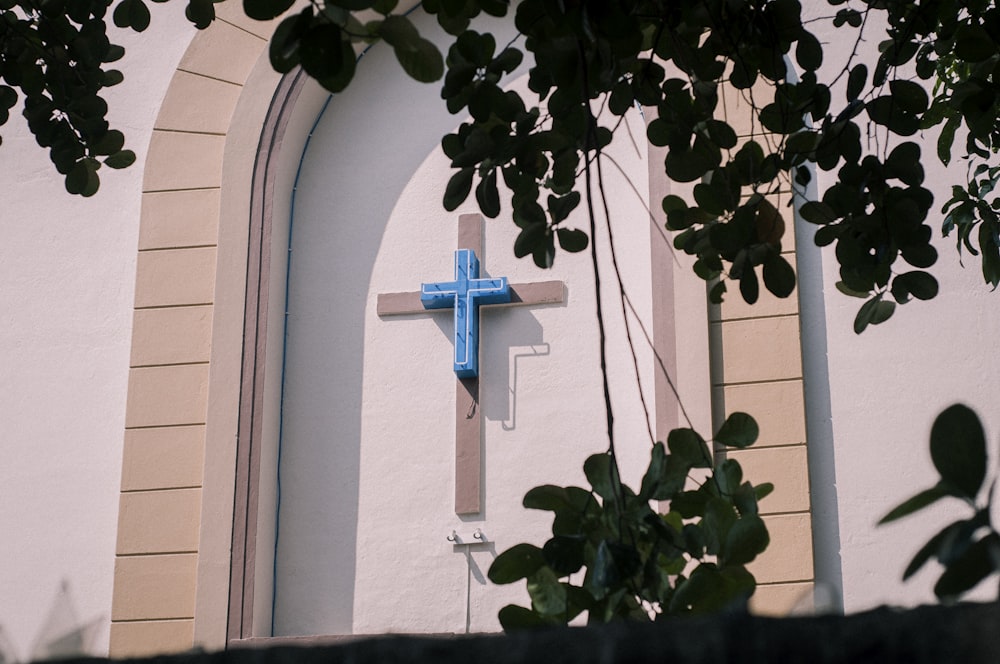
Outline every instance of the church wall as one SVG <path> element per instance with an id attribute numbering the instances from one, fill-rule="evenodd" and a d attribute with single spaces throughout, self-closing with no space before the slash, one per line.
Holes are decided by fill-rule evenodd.
<path id="1" fill-rule="evenodd" d="M 0 269 L 7 318 L 0 343 L 11 350 L 4 390 L 5 458 L 12 459 L 0 499 L 21 509 L 0 515 L 0 527 L 25 542 L 5 555 L 0 574 L 0 624 L 19 652 L 26 655 L 61 579 L 67 579 L 81 622 L 100 617 L 96 650 L 110 649 L 120 656 L 186 648 L 196 642 L 218 647 L 228 592 L 228 516 L 223 508 L 232 472 L 233 406 L 222 385 L 238 379 L 239 365 L 218 346 L 238 343 L 242 320 L 239 254 L 218 222 L 242 203 L 226 203 L 229 163 L 249 163 L 255 133 L 234 134 L 232 118 L 244 81 L 263 66 L 259 57 L 269 28 L 241 17 L 238 4 L 217 5 L 222 21 L 194 40 L 175 71 L 192 34 L 176 7 L 159 7 L 152 27 L 164 41 L 127 37 L 126 80 L 110 102 L 140 160 L 129 170 L 106 174 L 100 194 L 89 202 L 70 198 L 30 136 L 7 125 L 0 156 L 19 168 L 0 170 L 0 181 L 30 221 L 8 225 Z M 763 302 L 751 312 L 743 310 L 733 297 L 712 317 L 716 338 L 741 346 L 748 324 L 787 348 L 827 328 L 828 359 L 809 357 L 764 377 L 716 375 L 713 392 L 732 410 L 779 404 L 779 410 L 802 408 L 802 382 L 828 371 L 827 410 L 813 397 L 808 402 L 812 487 L 800 471 L 806 461 L 805 426 L 799 418 L 760 417 L 765 437 L 759 450 L 737 454 L 754 480 L 774 481 L 780 488 L 768 500 L 777 563 L 795 573 L 762 589 L 780 606 L 792 606 L 809 583 L 797 567 L 806 559 L 809 491 L 827 491 L 818 525 L 835 536 L 816 556 L 843 576 L 844 604 L 851 611 L 886 602 L 930 601 L 931 571 L 905 586 L 898 579 L 911 553 L 949 518 L 947 510 L 878 530 L 873 522 L 898 502 L 934 480 L 925 442 L 935 413 L 960 398 L 983 414 L 992 443 L 998 436 L 988 397 L 997 387 L 996 360 L 987 343 L 1000 322 L 976 266 L 959 269 L 951 241 L 939 245 L 940 299 L 904 306 L 890 322 L 855 337 L 850 324 L 860 302 L 835 292 L 836 266 L 831 258 L 808 263 L 823 272 L 822 306 L 797 320 L 789 301 Z M 928 180 L 941 202 L 962 169 L 929 168 Z M 491 257 L 505 250 L 501 241 L 489 241 Z M 849 46 L 830 37 L 833 50 Z"/>
<path id="2" fill-rule="evenodd" d="M 123 467 L 123 444 L 130 345 L 143 168 L 155 116 L 174 70 L 194 32 L 183 16 L 183 7 L 154 5 L 150 33 L 116 32 L 115 41 L 125 46 L 128 55 L 116 65 L 125 73 L 125 82 L 108 90 L 109 120 L 126 135 L 126 146 L 138 154 L 137 164 L 123 171 L 101 169 L 102 189 L 90 200 L 67 194 L 45 151 L 37 146 L 17 108 L 2 129 L 3 144 L 0 148 L 0 187 L 4 192 L 0 254 L 0 308 L 4 312 L 0 336 L 5 379 L 0 387 L 0 419 L 3 423 L 0 509 L 0 640 L 7 641 L 16 657 L 31 658 L 38 643 L 86 625 L 86 641 L 92 653 L 107 653 L 120 481 Z M 190 475 L 196 472 L 190 465 L 175 472 Z M 146 478 L 131 474 L 130 482 L 144 483 Z"/>

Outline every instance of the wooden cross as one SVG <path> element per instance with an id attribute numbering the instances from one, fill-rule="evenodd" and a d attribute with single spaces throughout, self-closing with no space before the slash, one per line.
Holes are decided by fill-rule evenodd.
<path id="1" fill-rule="evenodd" d="M 378 294 L 377 313 L 380 317 L 397 315 L 420 314 L 451 309 L 456 322 L 455 328 L 456 354 L 454 365 L 456 373 L 456 423 L 455 512 L 460 515 L 481 513 L 481 467 L 482 423 L 479 405 L 478 344 L 479 306 L 501 307 L 560 303 L 564 301 L 565 286 L 562 281 L 553 281 L 507 284 L 505 278 L 479 279 L 477 257 L 483 257 L 483 220 L 479 214 L 460 215 L 456 259 L 456 272 L 454 281 L 424 284 L 420 291 Z"/>

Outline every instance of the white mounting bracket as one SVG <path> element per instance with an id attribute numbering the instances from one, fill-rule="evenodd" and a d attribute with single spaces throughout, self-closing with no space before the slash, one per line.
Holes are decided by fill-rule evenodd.
<path id="1" fill-rule="evenodd" d="M 473 533 L 461 533 L 456 530 L 451 530 L 453 531 L 445 538 L 455 546 L 472 546 L 480 544 L 484 544 L 489 541 L 486 535 L 477 527 Z"/>

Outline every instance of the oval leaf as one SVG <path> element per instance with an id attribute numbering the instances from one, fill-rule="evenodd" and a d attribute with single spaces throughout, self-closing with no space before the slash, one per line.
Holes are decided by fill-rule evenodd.
<path id="1" fill-rule="evenodd" d="M 753 417 L 743 412 L 734 412 L 728 416 L 715 437 L 715 441 L 729 447 L 735 447 L 740 449 L 748 447 L 756 441 L 759 435 L 759 427 Z"/>
<path id="2" fill-rule="evenodd" d="M 966 497 L 974 500 L 983 482 L 986 472 L 986 444 L 984 432 L 978 416 L 969 408 L 961 404 L 955 404 L 944 411 L 937 417 L 932 427 L 930 445 L 932 460 L 943 481 L 960 492 Z"/>
<path id="3" fill-rule="evenodd" d="M 488 577 L 494 584 L 508 584 L 530 576 L 540 569 L 546 563 L 541 549 L 531 544 L 522 543 L 514 546 L 498 555 L 491 565 L 488 571 Z"/>

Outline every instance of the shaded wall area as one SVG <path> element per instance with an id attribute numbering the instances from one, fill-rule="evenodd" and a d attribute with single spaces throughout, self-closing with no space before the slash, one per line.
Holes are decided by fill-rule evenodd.
<path id="1" fill-rule="evenodd" d="M 426 664 L 475 662 L 481 664 L 545 663 L 619 663 L 670 662 L 674 664 L 759 664 L 807 662 L 813 664 L 913 663 L 918 664 L 994 664 L 1000 660 L 1000 641 L 996 631 L 1000 621 L 1000 603 L 921 607 L 905 610 L 882 608 L 854 615 L 793 618 L 763 618 L 740 612 L 715 617 L 678 619 L 659 624 L 620 624 L 590 628 L 565 628 L 521 633 L 438 638 L 411 636 L 387 636 L 321 645 L 296 645 L 296 639 L 249 641 L 217 653 L 193 653 L 136 660 L 159 664 L 282 664 L 387 663 Z M 101 664 L 109 660 L 79 659 L 73 664 Z"/>

